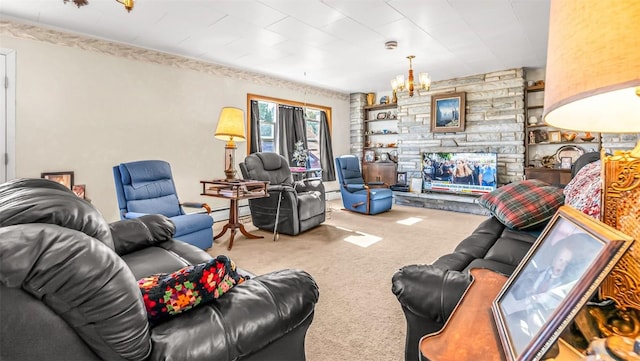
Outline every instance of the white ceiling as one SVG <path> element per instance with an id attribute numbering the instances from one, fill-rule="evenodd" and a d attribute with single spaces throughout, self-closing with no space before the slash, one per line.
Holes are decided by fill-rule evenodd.
<path id="1" fill-rule="evenodd" d="M 390 90 L 390 79 L 399 74 L 407 75 L 408 63 L 406 56 L 415 55 L 414 72 L 429 72 L 433 80 L 450 79 L 518 67 L 545 67 L 548 29 L 549 0 L 194 0 L 137 0 L 131 14 L 114 0 L 89 0 L 89 5 L 78 8 L 71 2 L 65 3 L 61 0 L 0 0 L 0 14 L 2 18 L 68 31 L 260 73 L 346 93 Z M 384 42 L 395 39 L 399 46 L 394 50 L 385 49 Z"/>

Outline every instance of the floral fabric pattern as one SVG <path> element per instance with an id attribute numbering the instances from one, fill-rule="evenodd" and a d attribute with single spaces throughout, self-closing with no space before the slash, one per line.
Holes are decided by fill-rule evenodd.
<path id="1" fill-rule="evenodd" d="M 601 190 L 602 186 L 601 177 L 601 161 L 597 160 L 584 166 L 567 185 L 564 189 L 565 201 L 565 205 L 568 205 L 596 219 L 600 219 L 601 201 Z"/>
<path id="2" fill-rule="evenodd" d="M 170 317 L 191 309 L 202 303 L 206 303 L 218 298 L 235 286 L 246 280 L 237 273 L 235 263 L 226 256 L 221 255 L 209 261 L 196 265 L 188 266 L 169 274 L 164 273 L 156 274 L 138 280 L 138 285 L 141 291 L 147 312 L 149 321 L 155 323 L 165 320 Z"/>

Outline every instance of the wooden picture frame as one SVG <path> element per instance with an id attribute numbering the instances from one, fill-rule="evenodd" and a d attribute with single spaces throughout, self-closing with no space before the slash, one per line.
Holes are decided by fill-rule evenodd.
<path id="1" fill-rule="evenodd" d="M 597 290 L 600 284 L 616 264 L 632 243 L 633 238 L 568 206 L 561 206 L 502 289 L 492 304 L 492 311 L 506 359 L 510 361 L 536 361 L 542 359 L 566 327 Z"/>
<path id="2" fill-rule="evenodd" d="M 375 162 L 375 151 L 373 150 L 366 150 L 364 153 L 364 159 L 363 159 L 365 163 L 370 163 Z"/>
<path id="3" fill-rule="evenodd" d="M 561 132 L 559 131 L 548 131 L 547 133 L 549 142 L 556 143 L 562 142 L 561 141 Z"/>
<path id="4" fill-rule="evenodd" d="M 74 171 L 64 171 L 62 172 L 41 172 L 41 178 L 51 180 L 61 184 L 70 189 L 72 189 L 74 182 Z"/>
<path id="5" fill-rule="evenodd" d="M 85 193 L 86 191 L 86 185 L 84 184 L 75 184 L 72 186 L 72 190 L 79 198 L 84 199 L 86 199 Z"/>
<path id="6" fill-rule="evenodd" d="M 435 133 L 440 132 L 455 132 L 464 131 L 465 125 L 465 107 L 466 93 L 462 92 L 455 93 L 437 94 L 432 96 L 431 101 L 431 132 Z"/>
<path id="7" fill-rule="evenodd" d="M 396 179 L 396 184 L 401 185 L 407 185 L 407 172 L 398 172 L 396 173 L 397 181 Z"/>

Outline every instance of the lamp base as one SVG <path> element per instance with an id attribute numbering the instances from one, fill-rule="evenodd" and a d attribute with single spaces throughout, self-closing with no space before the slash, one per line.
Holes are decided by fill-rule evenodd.
<path id="1" fill-rule="evenodd" d="M 227 169 L 223 172 L 225 172 L 226 179 L 225 180 L 229 181 L 234 180 L 236 179 L 236 175 L 237 173 L 235 169 Z"/>

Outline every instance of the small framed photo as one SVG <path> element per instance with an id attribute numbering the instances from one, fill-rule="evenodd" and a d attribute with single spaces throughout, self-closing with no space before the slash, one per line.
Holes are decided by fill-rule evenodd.
<path id="1" fill-rule="evenodd" d="M 466 93 L 462 92 L 450 93 L 433 95 L 431 99 L 431 132 L 460 132 L 464 131 L 465 123 L 465 106 Z"/>
<path id="2" fill-rule="evenodd" d="M 381 112 L 377 114 L 376 119 L 381 120 L 387 119 L 387 113 L 385 112 Z"/>
<path id="3" fill-rule="evenodd" d="M 72 188 L 74 180 L 74 171 L 65 171 L 63 172 L 41 172 L 41 178 L 42 178 L 54 181 L 61 184 L 70 189 Z"/>
<path id="4" fill-rule="evenodd" d="M 548 134 L 548 141 L 554 143 L 561 142 L 561 132 L 559 131 L 549 131 Z"/>
<path id="5" fill-rule="evenodd" d="M 375 162 L 375 151 L 373 150 L 366 150 L 364 154 L 364 161 L 368 163 Z"/>
<path id="6" fill-rule="evenodd" d="M 631 244 L 633 238 L 569 206 L 562 206 L 550 221 L 513 274 L 507 281 L 492 304 L 492 312 L 507 361 L 537 361 L 543 359 L 546 353 L 559 339 L 560 335 L 597 290 L 600 284 L 614 267 Z"/>
<path id="7" fill-rule="evenodd" d="M 396 184 L 401 185 L 406 185 L 407 183 L 407 172 L 397 172 L 397 177 Z"/>
<path id="8" fill-rule="evenodd" d="M 561 160 L 560 168 L 563 169 L 571 169 L 572 165 L 572 158 L 570 157 L 562 157 Z"/>
<path id="9" fill-rule="evenodd" d="M 72 187 L 72 191 L 79 197 L 82 199 L 85 199 L 85 195 L 86 185 L 82 184 L 74 184 Z"/>

